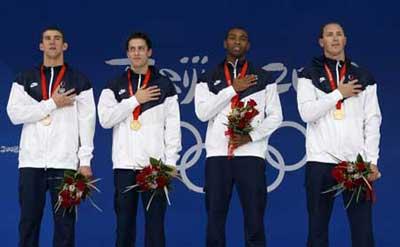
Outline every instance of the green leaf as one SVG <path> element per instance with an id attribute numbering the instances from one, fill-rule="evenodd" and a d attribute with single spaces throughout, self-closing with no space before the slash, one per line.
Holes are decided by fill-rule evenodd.
<path id="1" fill-rule="evenodd" d="M 364 163 L 362 156 L 359 154 L 357 156 L 356 162 L 357 160 L 357 163 Z"/>
<path id="2" fill-rule="evenodd" d="M 64 177 L 69 177 L 74 178 L 76 173 L 76 171 L 68 170 L 67 169 L 64 173 Z"/>
<path id="3" fill-rule="evenodd" d="M 150 164 L 155 166 L 159 165 L 160 161 L 152 157 L 150 157 Z"/>

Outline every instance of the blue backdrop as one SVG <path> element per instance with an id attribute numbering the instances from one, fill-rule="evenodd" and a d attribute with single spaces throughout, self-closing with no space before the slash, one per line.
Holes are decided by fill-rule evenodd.
<path id="1" fill-rule="evenodd" d="M 377 79 L 380 103 L 383 116 L 380 167 L 383 177 L 376 183 L 377 201 L 374 207 L 374 224 L 377 246 L 399 246 L 399 193 L 396 187 L 400 170 L 395 158 L 399 148 L 398 139 L 399 111 L 395 99 L 396 90 L 400 90 L 398 82 L 400 23 L 397 11 L 400 5 L 394 1 L 353 1 L 349 0 L 327 1 L 298 1 L 292 0 L 270 1 L 158 1 L 153 2 L 125 1 L 98 2 L 85 0 L 79 1 L 3 1 L 0 7 L 0 26 L 2 34 L 0 49 L 0 160 L 1 171 L 0 188 L 0 230 L 1 246 L 16 246 L 19 211 L 17 188 L 17 154 L 21 126 L 12 126 L 6 114 L 6 105 L 11 84 L 16 73 L 42 61 L 42 55 L 38 48 L 42 28 L 49 25 L 58 25 L 64 28 L 69 47 L 66 57 L 68 62 L 88 75 L 94 85 L 96 101 L 105 82 L 124 69 L 127 63 L 124 48 L 125 38 L 133 31 L 146 31 L 154 42 L 154 63 L 174 81 L 179 93 L 182 116 L 183 149 L 180 169 L 185 175 L 186 185 L 177 182 L 171 198 L 173 204 L 168 209 L 166 224 L 168 246 L 179 247 L 204 246 L 205 226 L 204 194 L 199 193 L 203 185 L 205 152 L 202 148 L 206 126 L 195 117 L 193 103 L 193 87 L 198 75 L 214 66 L 224 58 L 224 52 L 222 44 L 225 33 L 230 26 L 239 25 L 248 29 L 251 42 L 250 59 L 264 69 L 274 71 L 279 87 L 284 116 L 284 124 L 271 136 L 267 169 L 269 189 L 268 205 L 265 221 L 269 246 L 305 246 L 307 230 L 304 183 L 304 126 L 298 115 L 296 101 L 297 72 L 314 56 L 322 53 L 316 42 L 320 26 L 327 21 L 337 20 L 343 24 L 348 38 L 347 54 L 357 63 L 368 68 Z M 115 235 L 111 154 L 111 131 L 106 131 L 97 124 L 93 165 L 95 176 L 102 178 L 98 185 L 103 193 L 96 195 L 96 200 L 105 212 L 99 213 L 89 205 L 82 205 L 79 210 L 79 219 L 77 225 L 77 246 L 113 246 Z M 341 197 L 336 202 L 331 228 L 331 246 L 350 246 L 350 235 Z M 227 227 L 228 246 L 243 246 L 242 214 L 236 194 L 232 200 Z M 41 230 L 41 246 L 50 246 L 52 234 L 52 218 L 48 203 Z M 143 229 L 139 227 L 138 236 L 138 246 L 143 246 Z M 138 225 L 143 225 L 143 215 L 141 211 Z"/>

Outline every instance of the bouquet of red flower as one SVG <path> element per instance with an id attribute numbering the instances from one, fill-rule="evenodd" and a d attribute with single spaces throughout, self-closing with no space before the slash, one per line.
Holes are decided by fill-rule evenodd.
<path id="1" fill-rule="evenodd" d="M 372 172 L 371 167 L 371 163 L 364 161 L 361 155 L 358 155 L 356 161 L 354 162 L 340 161 L 332 170 L 332 175 L 335 180 L 339 183 L 326 191 L 322 192 L 323 194 L 331 192 L 336 191 L 335 197 L 345 191 L 345 190 L 352 191 L 352 194 L 350 199 L 346 206 L 346 210 L 354 198 L 355 196 L 358 203 L 361 193 L 366 193 L 366 199 L 374 201 L 375 197 L 371 182 L 369 182 L 367 178 Z"/>
<path id="2" fill-rule="evenodd" d="M 173 178 L 177 178 L 181 180 L 181 178 L 177 171 L 176 167 L 164 164 L 161 160 L 158 160 L 154 158 L 150 158 L 150 164 L 142 169 L 136 176 L 136 185 L 128 186 L 124 192 L 124 193 L 138 187 L 140 192 L 152 191 L 152 195 L 147 205 L 146 210 L 148 210 L 153 199 L 156 193 L 165 193 L 168 204 L 171 205 L 169 198 L 168 193 L 171 189 L 171 182 Z"/>
<path id="3" fill-rule="evenodd" d="M 65 171 L 64 176 L 62 179 L 63 181 L 60 187 L 60 191 L 58 195 L 58 200 L 55 206 L 56 213 L 60 208 L 64 208 L 64 214 L 68 210 L 72 211 L 73 210 L 77 211 L 77 207 L 80 203 L 86 199 L 88 199 L 94 207 L 100 211 L 102 211 L 94 202 L 91 198 L 92 190 L 100 191 L 94 184 L 101 179 L 90 180 L 79 172 L 71 171 Z"/>
<path id="4" fill-rule="evenodd" d="M 258 110 L 254 107 L 258 104 L 252 99 L 250 99 L 245 106 L 244 102 L 240 101 L 234 106 L 228 116 L 228 124 L 227 124 L 228 130 L 224 132 L 226 136 L 232 138 L 234 134 L 246 135 L 250 133 L 254 128 L 250 124 L 254 117 L 259 114 Z M 237 147 L 229 143 L 228 150 L 228 158 L 233 158 L 233 151 Z"/>

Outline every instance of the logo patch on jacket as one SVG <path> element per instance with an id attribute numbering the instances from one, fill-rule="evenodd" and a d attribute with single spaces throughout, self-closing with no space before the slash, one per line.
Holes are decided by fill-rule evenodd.
<path id="1" fill-rule="evenodd" d="M 33 82 L 30 84 L 30 88 L 32 88 L 38 86 L 38 82 Z"/>
<path id="2" fill-rule="evenodd" d="M 324 82 L 326 79 L 325 77 L 320 77 L 319 80 L 320 83 Z"/>
<path id="3" fill-rule="evenodd" d="M 125 89 L 120 89 L 118 93 L 120 95 L 124 94 L 126 91 Z"/>
<path id="4" fill-rule="evenodd" d="M 215 86 L 221 83 L 221 80 L 217 80 L 212 84 Z"/>
<path id="5" fill-rule="evenodd" d="M 58 92 L 62 94 L 66 92 L 65 83 L 63 80 L 60 84 L 60 88 L 59 88 Z"/>

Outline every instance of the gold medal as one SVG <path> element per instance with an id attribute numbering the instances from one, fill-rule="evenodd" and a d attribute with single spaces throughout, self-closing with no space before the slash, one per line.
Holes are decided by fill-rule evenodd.
<path id="1" fill-rule="evenodd" d="M 336 120 L 340 120 L 344 119 L 345 115 L 343 108 L 343 107 L 340 109 L 336 109 L 333 114 L 334 115 L 334 119 Z"/>
<path id="2" fill-rule="evenodd" d="M 130 128 L 135 131 L 138 131 L 141 127 L 141 122 L 140 124 L 139 120 L 133 120 L 132 122 L 131 120 Z"/>
<path id="3" fill-rule="evenodd" d="M 50 116 L 51 115 L 47 115 L 46 117 L 41 120 L 41 123 L 45 126 L 49 126 L 51 124 L 52 120 Z"/>

